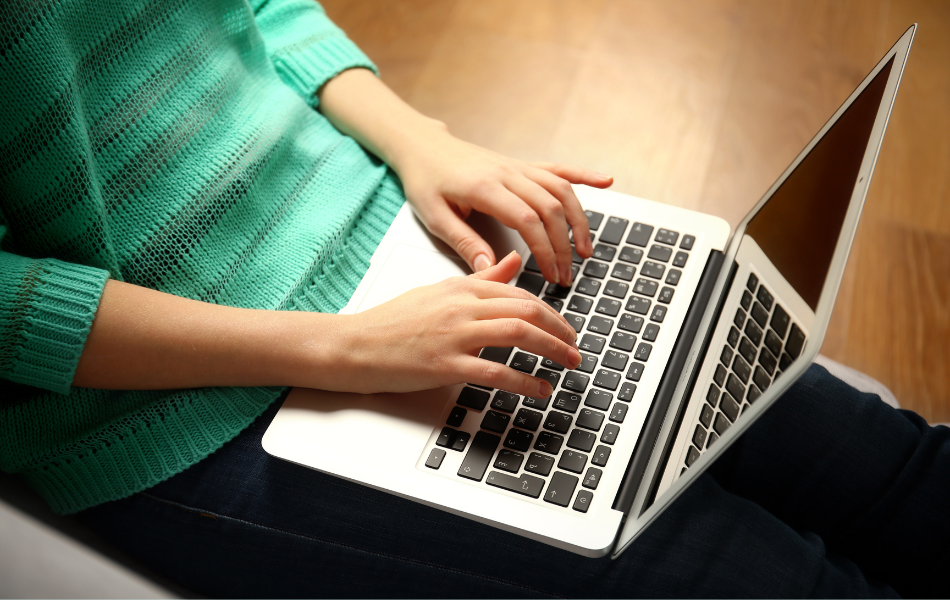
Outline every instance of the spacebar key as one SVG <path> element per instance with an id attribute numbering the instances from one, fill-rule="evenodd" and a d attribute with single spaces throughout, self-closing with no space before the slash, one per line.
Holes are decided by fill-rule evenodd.
<path id="1" fill-rule="evenodd" d="M 491 471 L 486 479 L 487 484 L 505 489 L 520 494 L 535 498 L 539 497 L 543 488 L 545 481 L 541 478 L 525 475 L 517 477 L 496 471 Z"/>
<path id="2" fill-rule="evenodd" d="M 496 449 L 501 441 L 501 437 L 480 430 L 475 436 L 465 457 L 458 471 L 459 476 L 478 481 L 482 479 Z"/>

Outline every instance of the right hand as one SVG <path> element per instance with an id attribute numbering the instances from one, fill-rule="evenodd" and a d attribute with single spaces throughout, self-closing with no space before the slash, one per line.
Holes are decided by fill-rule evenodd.
<path id="1" fill-rule="evenodd" d="M 416 391 L 460 383 L 482 385 L 532 397 L 548 397 L 553 391 L 548 383 L 504 365 L 478 358 L 480 348 L 516 346 L 527 352 L 543 356 L 570 368 L 576 368 L 582 360 L 576 345 L 576 332 L 562 316 L 536 296 L 507 284 L 521 266 L 520 256 L 513 252 L 496 265 L 467 277 L 455 277 L 435 284 L 414 289 L 386 303 L 349 317 L 340 331 L 341 364 L 333 388 L 363 393 Z"/>

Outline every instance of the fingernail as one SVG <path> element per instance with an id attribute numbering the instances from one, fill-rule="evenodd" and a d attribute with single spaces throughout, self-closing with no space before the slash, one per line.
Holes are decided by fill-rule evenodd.
<path id="1" fill-rule="evenodd" d="M 474 262 L 474 266 L 475 272 L 479 272 L 485 270 L 491 266 L 491 262 L 487 255 L 481 254 L 475 258 Z"/>
<path id="2" fill-rule="evenodd" d="M 582 358 L 579 351 L 572 349 L 569 353 L 571 360 L 571 368 L 576 369 L 582 363 Z"/>
<path id="3" fill-rule="evenodd" d="M 553 389 L 548 382 L 541 380 L 539 387 L 540 398 L 545 398 L 549 396 L 553 393 Z"/>
<path id="4" fill-rule="evenodd" d="M 604 179 L 611 179 L 612 177 L 603 173 L 597 172 L 596 174 L 599 178 Z"/>

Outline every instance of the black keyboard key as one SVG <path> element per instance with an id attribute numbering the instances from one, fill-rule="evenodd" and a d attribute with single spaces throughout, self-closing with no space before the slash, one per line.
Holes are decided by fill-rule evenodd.
<path id="1" fill-rule="evenodd" d="M 558 299 L 566 299 L 571 289 L 570 287 L 561 286 L 557 284 L 552 283 L 547 286 L 544 292 L 548 295 Z"/>
<path id="2" fill-rule="evenodd" d="M 593 300 L 582 296 L 573 295 L 570 300 L 568 306 L 568 310 L 586 315 L 590 312 L 590 310 L 593 305 Z"/>
<path id="3" fill-rule="evenodd" d="M 576 412 L 582 401 L 582 395 L 563 390 L 558 392 L 554 401 L 553 408 L 572 413 Z"/>
<path id="4" fill-rule="evenodd" d="M 493 468 L 500 469 L 513 473 L 517 473 L 520 469 L 524 459 L 524 455 L 518 452 L 506 449 L 500 450 L 496 459 L 493 464 Z M 487 483 L 492 484 L 488 480 Z"/>
<path id="5" fill-rule="evenodd" d="M 490 394 L 485 391 L 479 390 L 469 387 L 464 387 L 457 400 L 457 404 L 479 411 L 484 409 L 490 398 Z"/>
<path id="6" fill-rule="evenodd" d="M 743 336 L 741 339 L 738 349 L 739 354 L 743 356 L 749 364 L 754 363 L 756 355 L 756 346 L 751 343 L 747 337 Z"/>
<path id="7" fill-rule="evenodd" d="M 672 266 L 682 268 L 686 265 L 688 259 L 688 255 L 686 252 L 678 251 L 674 257 L 672 262 Z"/>
<path id="8" fill-rule="evenodd" d="M 584 259 L 577 253 L 576 248 L 572 243 L 571 249 L 572 247 L 572 262 L 574 267 L 573 271 L 576 276 L 577 269 L 576 265 L 582 264 Z"/>
<path id="9" fill-rule="evenodd" d="M 578 478 L 559 471 L 556 471 L 552 477 L 547 489 L 544 494 L 544 501 L 560 506 L 567 507 L 570 503 L 571 499 L 578 482 Z"/>
<path id="10" fill-rule="evenodd" d="M 567 374 L 564 380 L 563 388 L 577 392 L 584 392 L 586 389 L 590 379 L 591 378 L 587 375 L 573 371 Z"/>
<path id="11" fill-rule="evenodd" d="M 650 316 L 651 321 L 662 323 L 665 317 L 667 311 L 667 307 L 659 305 L 655 305 L 653 309 Z"/>
<path id="12" fill-rule="evenodd" d="M 760 390 L 765 390 L 770 386 L 771 378 L 767 372 L 760 366 L 756 366 L 753 376 L 753 380 Z M 767 352 L 764 348 L 763 351 Z"/>
<path id="13" fill-rule="evenodd" d="M 436 445 L 444 447 L 451 447 L 452 443 L 453 443 L 458 432 L 450 427 L 443 427 L 439 435 L 436 440 Z"/>
<path id="14" fill-rule="evenodd" d="M 491 402 L 491 408 L 495 410 L 510 413 L 514 412 L 517 405 L 520 400 L 520 396 L 504 391 L 497 391 Z"/>
<path id="15" fill-rule="evenodd" d="M 502 433 L 506 430 L 511 418 L 510 415 L 504 413 L 488 410 L 484 417 L 481 424 L 481 428 L 499 433 Z"/>
<path id="16" fill-rule="evenodd" d="M 610 445 L 613 445 L 615 442 L 620 430 L 620 426 L 613 424 L 609 424 L 603 428 L 604 430 L 601 436 L 600 441 Z"/>
<path id="17" fill-rule="evenodd" d="M 759 353 L 759 363 L 765 371 L 770 377 L 774 373 L 778 363 L 778 359 L 764 346 Z M 767 388 L 767 386 L 760 386 L 763 390 Z"/>
<path id="18" fill-rule="evenodd" d="M 738 403 L 741 401 L 745 394 L 745 387 L 741 381 L 733 374 L 730 374 L 727 380 L 726 389 Z M 721 399 L 721 403 L 726 398 L 724 394 Z"/>
<path id="19" fill-rule="evenodd" d="M 759 281 L 757 277 L 754 273 L 750 273 L 746 286 L 749 291 L 753 293 L 755 292 L 758 286 Z"/>
<path id="20" fill-rule="evenodd" d="M 770 328 L 765 335 L 765 346 L 771 351 L 774 356 L 780 356 L 782 349 L 782 339 Z"/>
<path id="21" fill-rule="evenodd" d="M 605 369 L 599 369 L 594 379 L 594 385 L 603 388 L 611 390 L 616 390 L 619 385 L 621 373 Z"/>
<path id="22" fill-rule="evenodd" d="M 558 433 L 566 433 L 570 428 L 573 421 L 573 417 L 565 413 L 551 410 L 547 415 L 543 425 L 544 429 Z"/>
<path id="23" fill-rule="evenodd" d="M 760 286 L 756 294 L 756 298 L 761 303 L 767 312 L 771 310 L 774 299 L 773 297 L 764 286 Z"/>
<path id="24" fill-rule="evenodd" d="M 648 260 L 641 268 L 641 275 L 655 279 L 661 279 L 665 271 L 665 266 Z"/>
<path id="25" fill-rule="evenodd" d="M 686 466 L 689 467 L 693 465 L 700 457 L 700 453 L 694 446 L 690 445 L 688 449 L 687 454 L 685 461 Z"/>
<path id="26" fill-rule="evenodd" d="M 678 232 L 673 231 L 661 228 L 658 231 L 656 235 L 655 240 L 662 243 L 671 245 L 675 245 L 677 239 L 679 235 Z"/>
<path id="27" fill-rule="evenodd" d="M 748 311 L 750 309 L 752 301 L 752 294 L 748 290 L 744 290 L 742 296 L 740 300 L 740 304 L 744 310 Z"/>
<path id="28" fill-rule="evenodd" d="M 556 311 L 560 313 L 563 309 L 564 304 L 562 300 L 545 296 L 542 300 Z"/>
<path id="29" fill-rule="evenodd" d="M 557 466 L 560 469 L 578 474 L 582 473 L 587 463 L 588 455 L 570 450 L 565 450 L 562 454 Z"/>
<path id="30" fill-rule="evenodd" d="M 715 383 L 711 383 L 706 395 L 706 402 L 714 408 L 716 407 L 719 400 L 720 394 L 720 390 Z"/>
<path id="31" fill-rule="evenodd" d="M 750 385 L 748 389 L 747 400 L 749 404 L 754 404 L 756 400 L 760 397 L 762 392 L 754 385 Z M 743 412 L 746 410 L 743 408 Z"/>
<path id="32" fill-rule="evenodd" d="M 706 446 L 708 450 L 719 438 L 719 435 L 714 431 L 710 431 L 707 440 Z M 724 417 L 722 421 L 726 423 L 726 430 L 728 427 L 728 421 Z"/>
<path id="33" fill-rule="evenodd" d="M 655 296 L 658 286 L 658 282 L 647 280 L 642 278 L 638 278 L 633 289 L 638 294 L 651 297 Z"/>
<path id="34" fill-rule="evenodd" d="M 522 402 L 522 406 L 533 408 L 539 410 L 545 410 L 550 402 L 550 396 L 546 398 L 538 399 L 525 396 Z"/>
<path id="35" fill-rule="evenodd" d="M 734 353 L 732 351 L 727 344 L 723 349 L 720 356 L 720 362 L 728 367 L 731 362 Z"/>
<path id="36" fill-rule="evenodd" d="M 439 469 L 446 455 L 446 451 L 438 448 L 433 448 L 430 453 L 430 454 L 425 463 L 426 466 L 433 469 Z"/>
<path id="37" fill-rule="evenodd" d="M 585 373 L 593 373 L 596 367 L 597 363 L 597 358 L 593 356 L 586 354 L 581 353 L 582 361 L 576 370 Z"/>
<path id="38" fill-rule="evenodd" d="M 629 357 L 627 354 L 609 349 L 605 354 L 602 360 L 602 366 L 620 371 L 623 371 L 626 367 Z"/>
<path id="39" fill-rule="evenodd" d="M 538 273 L 542 272 L 538 264 L 534 255 L 532 253 L 524 266 L 524 270 Z"/>
<path id="40" fill-rule="evenodd" d="M 567 446 L 570 448 L 584 452 L 590 452 L 597 440 L 597 435 L 589 431 L 583 431 L 579 429 L 574 429 L 568 439 Z M 567 470 L 572 470 L 565 467 L 559 464 L 559 468 L 563 468 Z"/>
<path id="41" fill-rule="evenodd" d="M 539 368 L 534 376 L 547 382 L 551 385 L 552 389 L 556 389 L 561 376 L 560 374 L 555 372 L 544 369 Z"/>
<path id="42" fill-rule="evenodd" d="M 523 289 L 534 295 L 540 295 L 545 283 L 544 277 L 537 273 L 525 271 L 520 274 L 516 283 L 516 287 Z"/>
<path id="43" fill-rule="evenodd" d="M 626 379 L 636 382 L 640 381 L 645 365 L 642 363 L 636 362 L 632 362 L 629 367 L 625 375 Z"/>
<path id="44" fill-rule="evenodd" d="M 645 315 L 649 312 L 651 301 L 644 298 L 640 298 L 632 295 L 628 300 L 625 309 L 638 314 Z"/>
<path id="45" fill-rule="evenodd" d="M 519 371 L 527 373 L 532 373 L 538 362 L 538 357 L 534 355 L 522 352 L 516 352 L 510 364 L 511 367 Z"/>
<path id="46" fill-rule="evenodd" d="M 728 417 L 731 422 L 734 422 L 738 416 L 740 407 L 738 402 L 741 402 L 741 396 L 737 403 L 729 394 L 723 394 L 720 405 L 720 410 Z"/>
<path id="47" fill-rule="evenodd" d="M 468 432 L 461 431 L 457 433 L 457 434 L 451 448 L 452 449 L 460 452 L 464 450 L 469 440 L 470 436 Z"/>
<path id="48" fill-rule="evenodd" d="M 620 388 L 620 392 L 617 397 L 625 402 L 629 402 L 633 400 L 633 396 L 637 391 L 637 384 L 625 382 Z"/>
<path id="49" fill-rule="evenodd" d="M 710 426 L 714 412 L 708 405 L 704 405 L 701 411 L 700 417 L 700 421 L 704 426 L 708 428 Z"/>
<path id="50" fill-rule="evenodd" d="M 594 431 L 599 431 L 603 423 L 605 417 L 604 413 L 588 409 L 582 409 L 578 415 L 576 422 L 577 427 L 588 429 Z M 577 446 L 572 446 L 585 451 L 589 451 L 592 446 L 593 442 L 591 442 L 591 446 L 584 448 Z M 570 441 L 568 444 L 571 447 Z"/>
<path id="51" fill-rule="evenodd" d="M 595 308 L 595 312 L 613 317 L 616 317 L 619 313 L 623 305 L 621 301 L 609 298 L 603 297 L 599 299 Z"/>
<path id="52" fill-rule="evenodd" d="M 552 370 L 560 371 L 564 371 L 564 366 L 552 360 L 542 356 L 540 362 L 542 367 Z"/>
<path id="53" fill-rule="evenodd" d="M 721 413 L 717 413 L 715 421 L 713 426 L 716 433 L 720 436 L 724 434 L 728 429 L 731 425 L 730 421 Z M 713 442 L 715 440 L 710 440 L 708 444 Z"/>
<path id="54" fill-rule="evenodd" d="M 731 327 L 729 332 L 727 336 L 727 341 L 731 347 L 735 348 L 740 338 L 740 334 L 739 330 L 735 327 Z"/>
<path id="55" fill-rule="evenodd" d="M 575 290 L 579 293 L 591 296 L 595 296 L 600 292 L 601 282 L 585 277 L 583 277 L 578 280 Z"/>
<path id="56" fill-rule="evenodd" d="M 602 337 L 591 334 L 584 334 L 578 344 L 578 348 L 585 351 L 597 354 L 601 353 L 606 343 L 606 339 Z"/>
<path id="57" fill-rule="evenodd" d="M 590 231 L 596 231 L 600 226 L 604 217 L 602 213 L 586 210 L 585 214 L 587 217 Z"/>
<path id="58" fill-rule="evenodd" d="M 669 304 L 671 301 L 674 294 L 674 289 L 665 285 L 660 291 L 658 296 L 657 301 L 664 304 Z"/>
<path id="59" fill-rule="evenodd" d="M 616 331 L 613 335 L 610 342 L 610 347 L 629 352 L 633 350 L 634 345 L 636 342 L 636 336 L 631 334 L 620 331 Z"/>
<path id="60" fill-rule="evenodd" d="M 589 321 L 587 328 L 587 330 L 604 335 L 609 334 L 615 321 L 599 316 L 592 316 Z"/>
<path id="61" fill-rule="evenodd" d="M 507 490 L 516 493 L 535 498 L 539 497 L 544 486 L 545 480 L 528 475 L 522 475 L 519 477 L 502 473 L 498 471 L 491 471 L 486 479 L 487 484 Z"/>
<path id="62" fill-rule="evenodd" d="M 601 390 L 595 389 L 591 389 L 586 398 L 585 405 L 605 411 L 609 408 L 610 404 L 613 399 L 613 395 L 611 393 Z"/>
<path id="63" fill-rule="evenodd" d="M 738 308 L 735 316 L 733 322 L 736 327 L 741 330 L 745 323 L 746 319 L 746 315 L 745 311 L 740 308 Z"/>
<path id="64" fill-rule="evenodd" d="M 640 223 L 634 223 L 625 243 L 632 244 L 637 246 L 644 247 L 649 243 L 654 227 Z"/>
<path id="65" fill-rule="evenodd" d="M 578 492 L 573 505 L 573 510 L 583 513 L 587 512 L 593 500 L 593 495 L 590 491 L 584 490 L 577 491 Z"/>
<path id="66" fill-rule="evenodd" d="M 599 279 L 604 279 L 608 272 L 609 268 L 608 264 L 592 260 L 586 264 L 583 272 L 585 276 L 592 277 Z"/>
<path id="67" fill-rule="evenodd" d="M 507 448 L 523 452 L 529 449 L 531 442 L 534 438 L 533 434 L 526 431 L 522 431 L 517 429 L 510 429 L 504 440 L 503 446 Z"/>
<path id="68" fill-rule="evenodd" d="M 542 454 L 533 451 L 528 457 L 527 462 L 524 467 L 526 471 L 540 475 L 547 476 L 553 467 L 555 462 L 553 457 Z"/>
<path id="69" fill-rule="evenodd" d="M 793 324 L 791 328 L 785 348 L 785 350 L 793 360 L 799 357 L 805 342 L 805 336 L 804 334 L 797 324 Z"/>
<path id="70" fill-rule="evenodd" d="M 586 317 L 569 313 L 565 313 L 564 316 L 569 325 L 573 327 L 577 333 L 580 333 L 586 321 Z"/>
<path id="71" fill-rule="evenodd" d="M 604 294 L 610 296 L 621 299 L 625 298 L 629 290 L 629 284 L 614 280 L 609 280 L 604 287 Z"/>
<path id="72" fill-rule="evenodd" d="M 648 258 L 661 261 L 662 262 L 668 262 L 673 252 L 672 248 L 655 244 L 649 249 Z"/>
<path id="73" fill-rule="evenodd" d="M 732 369 L 739 378 L 744 384 L 748 382 L 751 376 L 752 368 L 742 357 L 737 355 L 733 362 Z"/>
<path id="74" fill-rule="evenodd" d="M 726 370 L 721 366 L 723 365 L 718 365 L 714 374 L 714 380 L 717 385 L 721 387 L 724 383 L 726 375 Z"/>
<path id="75" fill-rule="evenodd" d="M 666 283 L 674 286 L 678 284 L 682 273 L 679 269 L 671 269 L 668 273 L 665 282 Z"/>
<path id="76" fill-rule="evenodd" d="M 635 274 L 636 270 L 633 266 L 620 264 L 616 264 L 611 271 L 611 277 L 612 277 L 626 281 L 631 281 Z"/>
<path id="77" fill-rule="evenodd" d="M 492 434 L 482 431 L 477 432 L 467 453 L 458 471 L 459 476 L 473 480 L 480 481 L 483 477 L 496 449 L 501 441 L 501 437 L 497 435 Z"/>
<path id="78" fill-rule="evenodd" d="M 455 406 L 451 411 L 446 421 L 447 425 L 457 428 L 461 426 L 467 413 L 466 409 L 460 406 Z"/>
<path id="79" fill-rule="evenodd" d="M 790 366 L 794 359 L 789 356 L 787 352 L 783 352 L 779 360 L 779 366 L 780 372 L 776 376 L 777 379 L 780 374 L 781 376 L 781 371 L 785 371 Z"/>
<path id="80" fill-rule="evenodd" d="M 643 251 L 639 249 L 628 246 L 624 246 L 621 250 L 619 257 L 619 260 L 627 262 L 635 265 L 640 263 L 643 255 Z"/>
<path id="81" fill-rule="evenodd" d="M 607 220 L 599 239 L 602 242 L 617 245 L 621 242 L 628 223 L 627 220 L 611 216 Z"/>
<path id="82" fill-rule="evenodd" d="M 559 453 L 564 440 L 562 436 L 543 431 L 538 434 L 537 440 L 534 445 L 534 449 L 551 454 L 555 455 Z"/>
<path id="83" fill-rule="evenodd" d="M 634 333 L 639 333 L 644 323 L 644 318 L 627 313 L 621 315 L 617 328 Z"/>
<path id="84" fill-rule="evenodd" d="M 596 244 L 593 249 L 593 258 L 609 262 L 613 260 L 618 248 L 602 244 Z"/>
<path id="85" fill-rule="evenodd" d="M 609 416 L 609 420 L 617 423 L 621 423 L 624 421 L 629 405 L 621 402 L 616 402 L 611 409 Z"/>
<path id="86" fill-rule="evenodd" d="M 591 464 L 602 467 L 606 465 L 612 450 L 608 447 L 603 445 L 598 445 L 591 458 Z"/>
<path id="87" fill-rule="evenodd" d="M 757 348 L 760 344 L 764 333 L 752 319 L 748 319 L 744 331 L 745 333 Z"/>
<path id="88" fill-rule="evenodd" d="M 582 482 L 583 487 L 596 490 L 602 477 L 602 471 L 594 467 L 589 467 Z"/>
<path id="89" fill-rule="evenodd" d="M 771 328 L 774 329 L 776 336 L 780 342 L 784 338 L 787 331 L 790 320 L 788 313 L 783 309 L 781 305 L 776 304 L 770 323 Z M 768 338 L 766 342 L 768 344 Z"/>
<path id="90" fill-rule="evenodd" d="M 691 250 L 695 242 L 695 236 L 691 235 L 684 235 L 682 239 L 679 247 L 687 251 Z"/>
<path id="91" fill-rule="evenodd" d="M 768 312 L 759 302 L 755 302 L 753 306 L 750 314 L 753 319 L 760 327 L 765 328 L 768 318 Z"/>
<path id="92" fill-rule="evenodd" d="M 484 347 L 478 356 L 483 359 L 502 364 L 506 364 L 509 357 L 513 349 L 512 347 Z"/>
<path id="93" fill-rule="evenodd" d="M 532 431 L 536 431 L 540 425 L 543 418 L 543 413 L 525 408 L 521 408 L 514 418 L 514 426 Z"/>
<path id="94" fill-rule="evenodd" d="M 648 360 L 652 351 L 652 345 L 644 343 L 640 343 L 634 355 L 634 358 L 639 361 L 643 361 L 644 362 Z"/>

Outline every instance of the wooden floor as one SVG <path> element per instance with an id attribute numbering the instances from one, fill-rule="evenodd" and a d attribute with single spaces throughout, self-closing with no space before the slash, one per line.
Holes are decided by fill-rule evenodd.
<path id="1" fill-rule="evenodd" d="M 935 422 L 950 422 L 950 34 L 950 2 L 915 0 L 689 0 L 324 0 L 326 11 L 377 63 L 386 82 L 418 109 L 447 123 L 456 135 L 518 158 L 576 163 L 614 175 L 618 191 L 722 216 L 735 225 L 906 28 L 915 21 L 921 23 L 882 150 L 823 353 L 875 377 L 891 388 L 904 406 Z"/>

